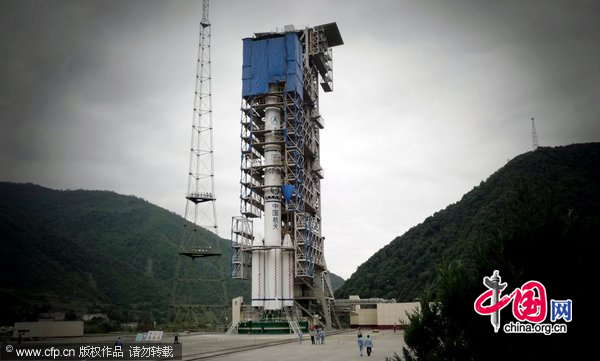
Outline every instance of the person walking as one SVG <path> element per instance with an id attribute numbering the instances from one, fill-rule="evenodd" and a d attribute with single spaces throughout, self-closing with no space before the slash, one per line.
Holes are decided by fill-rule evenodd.
<path id="1" fill-rule="evenodd" d="M 369 335 L 367 335 L 367 339 L 365 340 L 364 344 L 365 348 L 366 346 L 367 356 L 370 356 L 372 351 L 373 345 L 372 340 Z"/>
<path id="2" fill-rule="evenodd" d="M 362 335 L 359 335 L 358 337 L 358 341 L 359 353 L 362 358 L 363 355 L 363 347 L 364 343 L 363 340 Z"/>
<path id="3" fill-rule="evenodd" d="M 325 344 L 325 331 L 323 330 L 321 330 L 321 344 Z"/>
<path id="4" fill-rule="evenodd" d="M 298 334 L 299 340 L 299 342 L 297 343 L 302 344 L 303 334 L 302 330 L 300 329 Z"/>
<path id="5" fill-rule="evenodd" d="M 314 345 L 315 343 L 315 332 L 314 328 L 311 328 L 310 333 L 311 340 L 311 344 Z"/>

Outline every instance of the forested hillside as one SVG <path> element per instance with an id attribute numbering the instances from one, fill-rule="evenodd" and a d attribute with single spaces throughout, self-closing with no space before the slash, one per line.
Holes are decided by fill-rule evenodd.
<path id="1" fill-rule="evenodd" d="M 163 320 L 170 293 L 177 251 L 184 221 L 180 216 L 133 196 L 126 196 L 106 191 L 58 191 L 31 184 L 0 183 L 0 273 L 3 279 L 0 299 L 2 324 L 8 324 L 14 320 L 35 319 L 40 311 L 54 310 L 82 312 L 106 312 L 114 319 L 125 321 L 145 319 Z M 227 279 L 230 294 L 248 296 L 248 282 Z M 225 254 L 221 261 L 226 262 L 228 270 L 231 252 L 228 240 L 219 239 Z M 217 236 L 200 229 L 200 236 L 213 239 Z M 217 258 L 203 260 L 216 269 Z M 199 295 L 210 294 L 207 289 Z"/>
<path id="2" fill-rule="evenodd" d="M 459 260 L 463 262 L 467 268 L 473 265 L 480 251 L 503 234 L 514 233 L 518 225 L 528 221 L 531 225 L 546 222 L 541 217 L 550 212 L 557 213 L 564 217 L 575 217 L 591 224 L 599 225 L 600 193 L 600 143 L 587 143 L 551 148 L 543 147 L 516 157 L 484 181 L 463 196 L 461 200 L 434 214 L 381 249 L 362 265 L 357 270 L 336 293 L 336 297 L 346 297 L 352 294 L 368 297 L 395 298 L 399 301 L 412 301 L 434 285 L 439 276 L 438 267 Z M 588 244 L 572 244 L 562 249 L 556 249 L 552 255 L 563 262 L 576 262 L 578 252 L 590 252 Z M 532 261 L 536 252 L 547 256 L 547 247 L 541 239 L 539 244 L 529 245 L 524 249 L 523 262 Z M 571 258 L 565 259 L 561 256 L 569 254 Z M 551 261 L 547 258 L 540 263 Z"/>
<path id="3" fill-rule="evenodd" d="M 107 313 L 111 319 L 119 321 L 164 321 L 170 295 L 178 248 L 185 222 L 182 217 L 134 196 L 127 196 L 107 191 L 72 190 L 62 191 L 49 189 L 37 185 L 0 182 L 0 273 L 3 277 L 0 292 L 0 325 L 8 325 L 17 320 L 36 320 L 41 312 L 60 311 L 79 314 L 100 312 Z M 224 253 L 223 257 L 202 259 L 201 267 L 205 270 L 218 270 L 216 262 L 224 262 L 227 276 L 230 272 L 231 249 L 230 240 L 218 239 Z M 198 285 L 198 303 L 213 303 L 215 294 L 222 291 L 220 284 L 213 282 Z M 227 277 L 227 289 L 230 297 L 241 295 L 249 299 L 249 281 L 233 280 Z M 214 242 L 217 236 L 201 228 L 197 236 Z M 343 279 L 331 273 L 332 284 L 337 288 L 343 283 Z"/>

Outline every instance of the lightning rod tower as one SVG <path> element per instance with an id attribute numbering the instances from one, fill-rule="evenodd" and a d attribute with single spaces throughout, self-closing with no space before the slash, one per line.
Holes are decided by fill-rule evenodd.
<path id="1" fill-rule="evenodd" d="M 534 117 L 531 118 L 532 137 L 532 147 L 533 151 L 537 150 L 537 149 L 539 146 L 538 138 L 535 126 Z"/>
<path id="2" fill-rule="evenodd" d="M 199 29 L 199 44 L 197 62 L 192 129 L 185 214 L 185 220 L 177 256 L 176 266 L 167 320 L 175 329 L 212 328 L 223 326 L 226 321 L 227 290 L 225 283 L 225 269 L 220 257 L 223 253 L 218 234 L 214 180 L 214 160 L 210 53 L 211 25 L 209 19 L 209 0 L 203 0 L 202 17 Z M 203 260 L 210 257 L 213 260 Z"/>

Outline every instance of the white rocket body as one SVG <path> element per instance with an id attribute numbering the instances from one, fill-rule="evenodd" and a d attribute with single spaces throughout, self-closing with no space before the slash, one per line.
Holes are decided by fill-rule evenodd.
<path id="1" fill-rule="evenodd" d="M 265 110 L 265 130 L 269 132 L 265 133 L 264 162 L 264 244 L 265 250 L 253 250 L 252 255 L 252 305 L 256 307 L 262 307 L 266 310 L 280 310 L 284 306 L 293 306 L 293 271 L 292 252 L 282 251 L 281 246 L 292 248 L 291 236 L 287 235 L 282 243 L 282 200 L 281 191 L 283 180 L 282 146 L 278 142 L 276 133 L 282 130 L 282 119 L 281 108 L 274 106 L 267 106 Z M 275 105 L 278 97 L 266 96 L 266 105 Z"/>
<path id="2" fill-rule="evenodd" d="M 288 307 L 294 306 L 294 292 L 293 253 L 292 249 L 293 245 L 290 235 L 286 234 L 284 237 L 283 242 L 284 251 L 282 257 L 282 275 L 283 297 L 283 306 L 285 307 L 290 306 Z"/>
<path id="3" fill-rule="evenodd" d="M 252 275 L 251 279 L 252 281 L 252 287 L 251 291 L 252 303 L 251 303 L 253 307 L 264 307 L 264 278 L 263 280 L 264 272 L 264 255 L 265 251 L 260 251 L 256 250 L 252 252 L 252 265 L 251 269 Z M 255 238 L 253 245 L 255 247 L 262 246 L 262 240 Z"/>

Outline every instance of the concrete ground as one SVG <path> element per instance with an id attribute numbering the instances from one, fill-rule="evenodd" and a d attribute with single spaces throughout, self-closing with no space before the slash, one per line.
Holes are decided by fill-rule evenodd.
<path id="1" fill-rule="evenodd" d="M 326 336 L 325 345 L 312 345 L 308 334 L 304 335 L 302 344 L 298 344 L 298 337 L 291 335 L 227 335 L 223 333 L 202 333 L 182 334 L 179 339 L 182 344 L 183 361 L 206 360 L 275 361 L 331 361 L 354 360 L 384 360 L 395 353 L 401 354 L 404 344 L 404 331 L 382 331 L 378 333 L 363 329 L 363 337 L 370 335 L 374 344 L 372 356 L 367 357 L 365 348 L 362 358 L 359 354 L 357 343 L 357 330 L 352 330 L 348 332 Z M 135 334 L 115 334 L 92 335 L 67 339 L 61 338 L 39 341 L 38 342 L 95 343 L 101 342 L 114 343 L 118 336 L 127 344 L 135 343 Z M 173 333 L 165 333 L 162 342 L 167 343 L 173 343 Z M 287 340 L 292 342 L 266 347 L 259 347 L 264 344 L 281 342 Z M 257 349 L 247 349 L 253 347 Z"/>
<path id="2" fill-rule="evenodd" d="M 401 354 L 404 343 L 402 331 L 383 331 L 379 333 L 363 332 L 363 337 L 369 334 L 373 340 L 373 352 L 369 358 L 364 349 L 362 358 L 359 354 L 356 331 L 326 337 L 324 345 L 312 345 L 309 336 L 305 334 L 302 344 L 298 343 L 297 338 L 286 335 L 243 335 L 203 334 L 186 336 L 181 339 L 183 346 L 183 361 L 192 360 L 196 357 L 204 357 L 209 356 L 211 351 L 223 350 L 243 346 L 257 345 L 271 341 L 280 341 L 286 339 L 294 339 L 296 342 L 227 354 L 209 358 L 214 360 L 267 361 L 297 360 L 326 361 L 349 360 L 384 360 L 395 353 Z"/>

